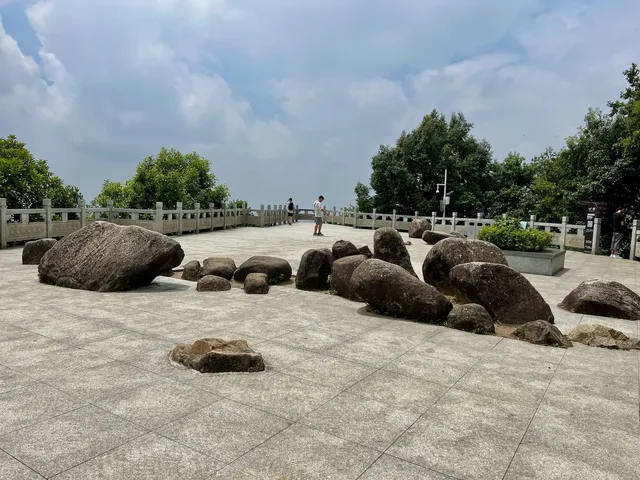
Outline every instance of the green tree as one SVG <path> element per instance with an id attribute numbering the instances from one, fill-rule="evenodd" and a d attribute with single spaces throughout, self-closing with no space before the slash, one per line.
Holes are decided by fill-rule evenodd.
<path id="1" fill-rule="evenodd" d="M 363 212 L 372 212 L 374 207 L 373 206 L 373 199 L 371 196 L 369 187 L 360 182 L 358 182 L 355 188 L 356 200 L 356 204 L 358 211 Z"/>
<path id="2" fill-rule="evenodd" d="M 531 199 L 531 190 L 534 178 L 535 167 L 524 158 L 519 154 L 511 152 L 502 162 L 495 162 L 491 169 L 491 180 L 492 190 L 487 192 L 487 217 L 497 218 L 506 213 L 509 217 L 527 218 L 532 210 Z"/>
<path id="3" fill-rule="evenodd" d="M 10 135 L 6 138 L 0 137 L 0 197 L 7 199 L 8 208 L 19 209 L 34 208 L 41 207 L 43 198 L 51 199 L 53 208 L 68 208 L 75 207 L 82 196 L 78 188 L 70 185 L 65 185 L 61 179 L 50 171 L 47 161 L 40 159 L 36 160 L 23 143 L 18 141 L 15 135 Z"/>
<path id="4" fill-rule="evenodd" d="M 104 182 L 100 193 L 92 200 L 91 205 L 97 207 L 107 207 L 107 200 L 112 200 L 115 207 L 120 208 L 127 208 L 130 204 L 131 190 L 129 182 L 123 184 L 120 182 L 114 182 L 107 179 Z"/>

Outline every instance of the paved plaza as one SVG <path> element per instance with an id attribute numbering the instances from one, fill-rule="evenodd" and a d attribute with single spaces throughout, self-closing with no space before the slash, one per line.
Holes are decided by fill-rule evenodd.
<path id="1" fill-rule="evenodd" d="M 145 289 L 123 293 L 98 293 L 65 289 L 37 283 L 37 266 L 21 266 L 21 249 L 0 250 L 0 479 L 212 480 L 217 479 L 506 479 L 589 479 L 640 479 L 639 352 L 610 351 L 578 345 L 565 350 L 372 315 L 361 305 L 330 294 L 296 291 L 291 284 L 273 287 L 268 295 L 247 295 L 239 288 L 217 293 L 196 293 L 194 284 L 162 277 Z M 312 247 L 329 247 L 340 238 L 372 246 L 372 231 L 325 225 L 325 237 L 313 237 L 310 223 L 291 226 L 248 228 L 177 237 L 186 252 L 185 262 L 215 255 L 230 256 L 239 264 L 256 253 L 286 258 L 296 270 L 303 252 Z M 638 322 L 577 315 L 556 308 L 558 301 L 587 278 L 615 279 L 640 293 L 640 263 L 567 252 L 566 270 L 556 277 L 527 276 L 551 305 L 559 328 L 567 334 L 578 323 L 601 323 L 638 337 Z M 243 338 L 264 355 L 268 371 L 250 374 L 200 374 L 171 364 L 166 355 L 175 344 L 204 337 Z M 430 247 L 418 240 L 408 247 L 417 273 Z"/>

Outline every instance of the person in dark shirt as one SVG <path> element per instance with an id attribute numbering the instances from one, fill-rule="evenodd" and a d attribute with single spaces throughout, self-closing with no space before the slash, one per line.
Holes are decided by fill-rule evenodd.
<path id="1" fill-rule="evenodd" d="M 622 246 L 622 241 L 624 236 L 625 228 L 625 210 L 622 206 L 614 213 L 613 218 L 613 232 L 611 248 L 611 258 L 621 259 L 622 258 L 619 254 Z"/>

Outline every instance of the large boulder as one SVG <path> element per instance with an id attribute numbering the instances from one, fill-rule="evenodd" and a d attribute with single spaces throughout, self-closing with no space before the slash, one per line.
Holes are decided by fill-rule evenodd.
<path id="1" fill-rule="evenodd" d="M 171 360 L 203 373 L 232 372 L 256 372 L 266 370 L 262 355 L 252 350 L 245 340 L 225 340 L 214 338 L 205 338 L 196 341 L 192 344 L 177 344 L 170 353 Z"/>
<path id="2" fill-rule="evenodd" d="M 495 329 L 493 320 L 485 308 L 477 304 L 466 304 L 462 305 L 455 305 L 447 317 L 446 327 L 478 334 L 495 334 Z"/>
<path id="3" fill-rule="evenodd" d="M 244 289 L 247 294 L 267 294 L 270 288 L 268 276 L 266 273 L 250 273 L 245 277 L 244 284 Z"/>
<path id="4" fill-rule="evenodd" d="M 410 256 L 404 244 L 404 241 L 399 233 L 394 228 L 385 227 L 375 231 L 374 236 L 374 259 L 380 260 L 397 265 L 403 268 L 408 272 L 418 278 L 412 266 Z"/>
<path id="5" fill-rule="evenodd" d="M 211 275 L 206 275 L 199 279 L 197 283 L 196 290 L 200 292 L 210 292 L 227 291 L 231 289 L 231 282 L 228 280 L 222 277 Z"/>
<path id="6" fill-rule="evenodd" d="M 228 280 L 232 280 L 233 275 L 237 268 L 233 259 L 228 257 L 209 257 L 203 261 L 202 272 L 202 276 L 212 275 L 224 278 Z"/>
<path id="7" fill-rule="evenodd" d="M 52 238 L 46 238 L 33 241 L 30 241 L 25 244 L 22 253 L 22 265 L 39 265 L 40 261 L 47 251 L 51 249 L 57 242 L 57 240 Z"/>
<path id="8" fill-rule="evenodd" d="M 179 243 L 172 239 L 159 233 L 136 226 L 120 226 L 112 223 L 97 221 L 65 237 L 54 245 L 44 256 L 39 265 L 39 277 L 41 282 L 64 287 L 104 292 L 129 290 L 150 284 L 161 273 L 180 265 L 184 257 L 184 253 Z"/>
<path id="9" fill-rule="evenodd" d="M 332 247 L 332 251 L 333 259 L 336 260 L 349 256 L 358 255 L 359 253 L 358 248 L 352 243 L 348 241 L 342 240 L 337 240 Z"/>
<path id="10" fill-rule="evenodd" d="M 331 267 L 330 258 L 324 250 L 316 249 L 312 249 L 305 252 L 302 257 L 300 263 L 295 279 L 296 288 L 303 290 L 321 290 L 329 288 L 328 279 L 331 272 Z"/>
<path id="11" fill-rule="evenodd" d="M 448 233 L 430 230 L 427 230 L 423 232 L 422 238 L 427 244 L 431 245 L 435 245 L 441 241 L 445 239 L 452 238 L 466 238 L 465 236 L 457 232 L 452 232 Z"/>
<path id="12" fill-rule="evenodd" d="M 623 333 L 613 328 L 598 324 L 586 324 L 577 326 L 569 333 L 568 338 L 572 341 L 595 347 L 626 350 L 633 349 L 640 349 L 640 339 L 634 338 L 630 338 Z"/>
<path id="13" fill-rule="evenodd" d="M 431 224 L 428 220 L 424 219 L 415 219 L 409 223 L 408 230 L 408 236 L 411 238 L 422 238 L 425 231 L 430 231 L 432 228 Z"/>
<path id="14" fill-rule="evenodd" d="M 451 269 L 457 265 L 473 262 L 486 262 L 507 265 L 507 260 L 499 248 L 488 242 L 477 240 L 469 240 L 457 238 L 447 238 L 436 245 L 429 251 L 422 265 L 422 271 L 425 282 L 430 284 L 437 288 L 446 295 L 453 295 L 454 293 L 450 283 L 449 276 Z"/>
<path id="15" fill-rule="evenodd" d="M 267 256 L 254 256 L 249 259 L 240 265 L 234 274 L 235 281 L 243 282 L 249 273 L 263 273 L 267 275 L 269 281 L 286 281 L 290 279 L 292 274 L 292 269 L 290 264 L 285 260 L 277 257 Z"/>
<path id="16" fill-rule="evenodd" d="M 364 255 L 368 258 L 373 258 L 373 254 L 370 249 L 368 245 L 365 245 L 358 247 L 358 254 L 360 255 Z"/>
<path id="17" fill-rule="evenodd" d="M 354 292 L 351 286 L 351 277 L 356 268 L 368 258 L 364 255 L 356 255 L 342 258 L 334 262 L 331 275 L 331 286 L 340 296 L 355 301 L 362 301 L 362 298 L 358 294 Z"/>
<path id="18" fill-rule="evenodd" d="M 189 262 L 184 266 L 182 274 L 182 279 L 190 281 L 197 281 L 201 278 L 202 274 L 202 268 L 200 262 L 195 260 Z"/>
<path id="19" fill-rule="evenodd" d="M 513 332 L 513 337 L 520 340 L 539 345 L 551 346 L 565 348 L 573 347 L 571 341 L 555 326 L 544 320 L 536 320 L 520 326 Z"/>
<path id="20" fill-rule="evenodd" d="M 511 268 L 505 265 L 491 263 L 473 262 L 453 267 L 450 274 L 451 283 L 457 295 L 463 298 L 468 302 L 483 305 L 494 319 L 504 324 L 521 325 L 536 320 L 543 320 L 553 324 L 554 317 L 549 306 L 539 293 L 523 275 Z"/>
<path id="21" fill-rule="evenodd" d="M 351 278 L 351 289 L 373 308 L 379 311 L 399 317 L 440 324 L 444 323 L 452 307 L 451 302 L 433 287 L 423 282 L 398 265 L 376 259 L 368 259 L 361 263 L 354 271 Z"/>
<path id="22" fill-rule="evenodd" d="M 563 309 L 576 313 L 632 320 L 640 320 L 640 296 L 620 283 L 613 281 L 595 279 L 584 281 L 575 289 L 567 295 L 559 305 Z"/>

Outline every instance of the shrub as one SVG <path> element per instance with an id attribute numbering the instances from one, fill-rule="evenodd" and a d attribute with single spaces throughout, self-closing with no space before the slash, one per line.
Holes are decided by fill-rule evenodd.
<path id="1" fill-rule="evenodd" d="M 495 224 L 483 227 L 479 233 L 478 238 L 492 243 L 503 250 L 534 252 L 543 251 L 551 245 L 553 235 L 549 232 L 532 229 L 523 229 L 519 220 L 510 218 L 497 220 Z"/>

